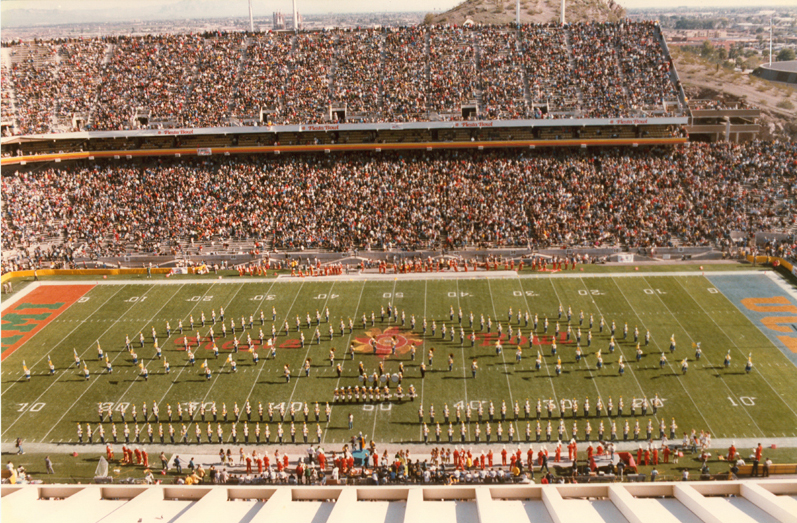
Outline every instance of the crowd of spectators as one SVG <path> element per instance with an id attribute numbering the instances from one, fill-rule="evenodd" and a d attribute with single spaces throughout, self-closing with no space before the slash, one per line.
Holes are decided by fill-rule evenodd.
<path id="1" fill-rule="evenodd" d="M 70 41 L 8 44 L 10 84 L 16 95 L 16 133 L 70 131 L 73 115 L 93 113 L 83 128 L 117 131 L 142 126 L 207 127 L 231 124 L 230 118 L 245 125 L 260 123 L 260 110 L 266 110 L 266 122 L 289 124 L 336 122 L 340 115 L 330 112 L 330 105 L 348 105 L 350 121 L 422 121 L 428 119 L 461 119 L 477 116 L 470 113 L 462 114 L 462 105 L 478 102 L 480 119 L 603 117 L 633 116 L 661 111 L 664 100 L 678 103 L 669 61 L 663 51 L 655 22 L 627 23 L 526 24 L 519 29 L 511 26 L 419 26 L 399 28 L 256 34 L 216 32 L 199 34 L 127 36 Z"/>
<path id="2" fill-rule="evenodd" d="M 73 128 L 72 120 L 73 116 L 82 116 L 84 124 L 88 124 L 88 118 L 95 103 L 98 84 L 100 80 L 102 63 L 106 53 L 106 43 L 98 39 L 69 41 L 61 45 L 59 49 L 60 61 L 56 77 L 56 86 L 58 90 L 56 114 L 60 124 L 67 128 Z"/>
<path id="3" fill-rule="evenodd" d="M 339 34 L 336 49 L 336 61 L 337 65 L 334 75 L 334 81 L 332 97 L 333 102 L 337 104 L 346 104 L 348 112 L 357 114 L 360 121 L 372 120 L 380 116 L 381 110 L 379 100 L 380 91 L 381 33 L 375 30 L 362 30 L 360 31 L 346 31 Z"/>
<path id="4" fill-rule="evenodd" d="M 116 161 L 67 169 L 55 167 L 3 176 L 2 249 L 29 249 L 49 238 L 85 253 L 116 254 L 191 241 L 263 239 L 269 247 L 281 250 L 320 248 L 334 251 L 389 248 L 406 249 L 493 246 L 519 246 L 526 247 L 624 245 L 631 247 L 671 246 L 675 240 L 690 245 L 728 246 L 730 231 L 750 233 L 793 229 L 797 212 L 797 147 L 792 143 L 755 143 L 743 144 L 692 144 L 661 150 L 616 149 L 590 153 L 565 151 L 472 151 L 348 153 L 338 155 L 156 160 L 140 164 Z"/>

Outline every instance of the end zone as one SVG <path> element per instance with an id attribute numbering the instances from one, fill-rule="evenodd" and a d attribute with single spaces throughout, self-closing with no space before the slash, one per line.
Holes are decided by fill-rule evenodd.
<path id="1" fill-rule="evenodd" d="M 2 323 L 2 353 L 0 357 L 2 362 L 17 349 L 94 287 L 94 285 L 38 285 L 5 308 L 0 319 Z"/>

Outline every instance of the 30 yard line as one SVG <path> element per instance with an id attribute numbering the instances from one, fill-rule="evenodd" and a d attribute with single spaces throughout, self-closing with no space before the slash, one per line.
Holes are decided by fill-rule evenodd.
<path id="1" fill-rule="evenodd" d="M 675 380 L 680 384 L 693 404 L 695 409 L 706 424 L 706 426 L 710 433 L 716 434 L 699 408 L 693 397 L 680 379 Z M 610 280 L 620 292 L 633 313 L 640 321 L 639 323 L 647 330 L 648 330 L 644 322 L 626 296 L 622 289 L 613 278 Z M 656 338 L 652 338 L 652 340 L 660 352 L 663 352 L 659 346 Z M 671 362 L 667 362 L 669 368 L 675 373 L 675 372 L 672 368 Z"/>
<path id="2" fill-rule="evenodd" d="M 551 386 L 553 396 L 553 400 L 558 407 L 558 399 L 553 381 L 550 377 L 551 377 L 550 371 L 545 358 L 541 358 L 546 371 L 546 373 L 549 378 L 548 380 Z M 524 302 L 526 306 L 526 310 L 530 312 L 529 304 L 528 303 L 522 282 L 523 281 L 518 280 Z M 531 346 L 533 347 L 533 339 L 536 334 L 536 330 L 532 330 L 530 335 L 530 339 L 532 340 Z M 538 349 L 538 353 L 540 352 Z"/>
<path id="3" fill-rule="evenodd" d="M 52 425 L 50 429 L 41 440 L 47 439 L 47 437 L 71 410 L 85 394 L 98 380 L 95 379 L 92 383 L 86 386 L 81 394 L 75 399 L 70 407 L 66 409 L 59 419 Z M 162 305 L 147 323 L 151 323 L 165 306 L 184 288 L 185 284 L 182 284 L 169 299 L 165 301 Z M 121 350 L 114 358 L 114 360 L 123 353 Z M 113 327 L 120 320 L 116 320 L 109 329 Z M 153 285 L 146 291 L 148 292 L 155 286 Z M 131 386 L 136 380 L 134 379 Z M 140 301 L 134 303 L 140 303 Z"/>

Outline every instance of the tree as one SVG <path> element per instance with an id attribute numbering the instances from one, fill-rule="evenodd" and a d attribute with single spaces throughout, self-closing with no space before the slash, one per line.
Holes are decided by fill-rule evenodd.
<path id="1" fill-rule="evenodd" d="M 716 55 L 719 60 L 725 60 L 727 57 L 727 53 L 726 49 L 721 47 L 716 50 Z"/>
<path id="2" fill-rule="evenodd" d="M 795 50 L 788 48 L 784 48 L 778 53 L 777 57 L 777 61 L 790 61 L 795 60 Z"/>
<path id="3" fill-rule="evenodd" d="M 431 25 L 433 21 L 434 17 L 433 13 L 427 13 L 424 18 L 423 23 L 425 25 Z"/>
<path id="4" fill-rule="evenodd" d="M 701 49 L 701 56 L 705 58 L 710 58 L 714 53 L 714 49 L 715 51 L 713 44 L 709 41 L 707 40 L 703 42 Z"/>

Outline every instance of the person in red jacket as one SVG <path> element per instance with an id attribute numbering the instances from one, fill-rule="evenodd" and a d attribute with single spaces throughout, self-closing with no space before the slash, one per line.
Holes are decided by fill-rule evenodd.
<path id="1" fill-rule="evenodd" d="M 502 462 L 502 466 L 504 466 L 504 468 L 507 464 L 507 454 L 508 454 L 505 446 L 504 446 L 501 452 Z"/>

